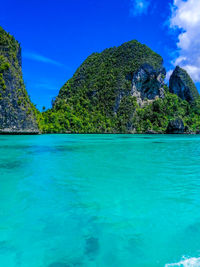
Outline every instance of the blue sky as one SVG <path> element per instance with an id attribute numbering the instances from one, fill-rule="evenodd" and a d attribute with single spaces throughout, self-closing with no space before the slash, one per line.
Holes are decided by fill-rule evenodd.
<path id="1" fill-rule="evenodd" d="M 182 16 L 182 10 L 186 12 L 190 8 L 194 15 L 193 6 L 183 6 L 195 2 L 200 2 L 199 0 L 104 0 L 59 0 L 55 1 L 47 0 L 25 0 L 9 0 L 1 2 L 0 25 L 7 31 L 14 35 L 17 40 L 21 43 L 23 60 L 23 70 L 24 78 L 28 92 L 32 100 L 40 110 L 44 106 L 48 108 L 51 106 L 51 99 L 57 95 L 61 87 L 73 74 L 81 63 L 93 52 L 99 52 L 111 46 L 117 46 L 127 41 L 135 39 L 146 44 L 161 55 L 164 58 L 165 66 L 169 72 L 177 62 L 192 73 L 197 83 L 200 79 L 198 76 L 198 62 L 194 62 L 196 57 L 194 56 L 193 62 L 187 62 L 190 56 L 184 47 L 199 25 L 197 16 L 192 29 L 187 24 L 188 15 Z M 189 36 L 181 36 L 186 32 Z M 200 53 L 197 48 L 196 54 Z M 195 48 L 199 47 L 197 43 Z"/>

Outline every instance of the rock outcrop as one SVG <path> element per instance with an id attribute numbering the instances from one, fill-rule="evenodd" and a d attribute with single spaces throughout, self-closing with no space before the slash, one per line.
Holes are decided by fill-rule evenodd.
<path id="1" fill-rule="evenodd" d="M 168 125 L 166 133 L 167 132 L 169 134 L 183 134 L 185 131 L 185 127 L 183 122 L 182 119 L 178 118 L 175 119 L 170 121 Z"/>
<path id="2" fill-rule="evenodd" d="M 21 58 L 21 48 L 19 43 L 11 35 L 6 32 L 0 27 L 0 133 L 17 134 L 38 134 L 39 132 L 36 120 L 36 115 L 37 111 L 33 104 L 32 104 L 26 91 L 22 75 Z"/>
<path id="3" fill-rule="evenodd" d="M 192 102 L 196 100 L 199 96 L 199 94 L 195 85 L 188 73 L 183 69 L 178 66 L 177 66 L 172 74 L 170 78 L 169 85 L 170 92 L 176 94 L 182 99 L 187 101 L 191 103 Z"/>
<path id="4" fill-rule="evenodd" d="M 134 73 L 133 72 L 131 95 L 136 97 L 137 101 L 140 105 L 145 99 L 148 100 L 154 100 L 157 98 L 164 98 L 164 80 L 166 73 L 166 72 L 163 66 L 159 69 L 154 69 L 151 65 L 147 64 L 143 64 L 139 69 L 139 70 Z"/>

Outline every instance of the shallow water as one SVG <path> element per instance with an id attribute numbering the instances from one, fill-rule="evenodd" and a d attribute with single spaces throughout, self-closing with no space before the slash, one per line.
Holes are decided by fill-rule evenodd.
<path id="1" fill-rule="evenodd" d="M 43 135 L 39 136 L 0 136 L 0 267 L 70 267 L 74 266 L 101 267 L 124 267 L 189 266 L 200 266 L 200 136 L 170 135 L 71 135 Z"/>

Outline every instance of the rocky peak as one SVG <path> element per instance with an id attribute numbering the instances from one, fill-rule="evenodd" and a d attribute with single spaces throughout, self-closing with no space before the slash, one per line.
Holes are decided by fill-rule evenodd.
<path id="1" fill-rule="evenodd" d="M 188 73 L 183 69 L 178 66 L 177 66 L 173 72 L 170 78 L 169 85 L 170 92 L 178 95 L 180 98 L 189 102 L 192 102 L 196 100 L 199 96 L 199 94 L 195 85 Z"/>

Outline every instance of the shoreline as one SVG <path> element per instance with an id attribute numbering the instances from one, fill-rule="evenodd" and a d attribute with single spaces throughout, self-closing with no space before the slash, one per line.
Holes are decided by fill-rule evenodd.
<path id="1" fill-rule="evenodd" d="M 50 133 L 32 132 L 0 132 L 0 135 L 34 135 L 104 135 L 102 134 L 107 135 L 200 135 L 200 133 L 68 133 L 70 132 L 64 133 Z"/>
<path id="2" fill-rule="evenodd" d="M 23 130 L 14 131 L 10 130 L 5 129 L 7 130 L 0 130 L 0 135 L 40 135 L 41 133 L 39 131 L 35 130 L 26 130 L 25 131 Z"/>

